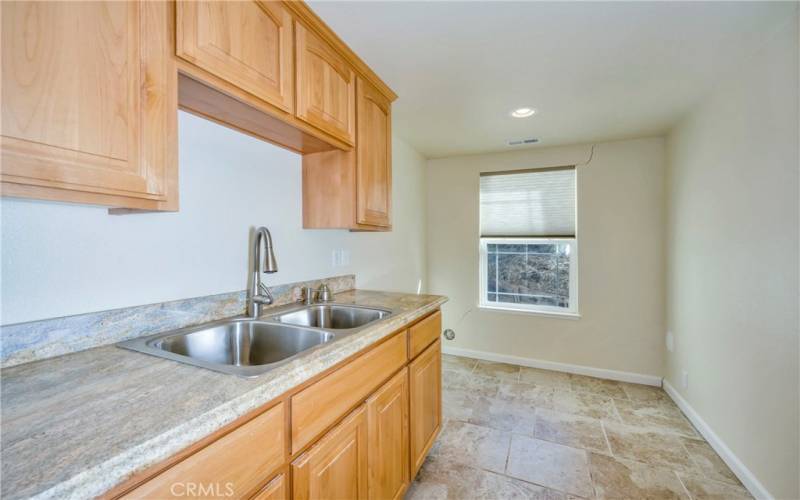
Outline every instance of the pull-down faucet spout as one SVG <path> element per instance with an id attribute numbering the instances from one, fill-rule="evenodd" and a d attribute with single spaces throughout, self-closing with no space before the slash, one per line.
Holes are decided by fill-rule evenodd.
<path id="1" fill-rule="evenodd" d="M 269 231 L 266 227 L 260 227 L 256 229 L 253 241 L 253 258 L 252 277 L 248 291 L 247 300 L 247 314 L 254 319 L 260 316 L 264 305 L 272 304 L 273 298 L 271 293 L 267 287 L 261 282 L 261 273 L 275 273 L 278 269 L 273 248 L 271 235 Z M 263 262 L 261 252 L 262 240 L 264 245 L 264 251 Z"/>

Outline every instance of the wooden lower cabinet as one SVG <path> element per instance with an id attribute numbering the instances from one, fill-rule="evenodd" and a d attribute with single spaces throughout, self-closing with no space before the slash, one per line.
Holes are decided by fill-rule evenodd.
<path id="1" fill-rule="evenodd" d="M 421 466 L 440 429 L 441 423 L 441 342 L 438 338 L 434 343 L 415 359 L 409 366 L 410 406 L 410 429 L 411 467 L 412 475 L 415 475 Z"/>
<path id="2" fill-rule="evenodd" d="M 367 415 L 365 406 L 361 405 L 292 464 L 293 499 L 297 500 L 316 499 L 361 499 L 367 497 L 368 482 Z"/>
<path id="3" fill-rule="evenodd" d="M 398 499 L 402 497 L 409 483 L 409 417 L 408 394 L 408 369 L 404 368 L 367 400 L 369 475 L 368 490 L 370 499 Z"/>
<path id="4" fill-rule="evenodd" d="M 219 498 L 232 497 L 239 498 L 251 496 L 264 481 L 284 464 L 286 431 L 285 426 L 285 405 L 280 403 L 168 469 L 156 477 L 127 493 L 124 498 L 128 499 L 171 498 Z"/>
<path id="5" fill-rule="evenodd" d="M 440 327 L 440 317 L 437 311 L 412 326 L 401 330 L 331 370 L 282 395 L 276 400 L 187 449 L 107 492 L 102 498 L 248 498 L 261 500 L 360 499 L 401 500 L 441 428 L 441 339 L 431 340 Z M 408 352 L 409 343 L 416 347 L 421 353 Z"/>

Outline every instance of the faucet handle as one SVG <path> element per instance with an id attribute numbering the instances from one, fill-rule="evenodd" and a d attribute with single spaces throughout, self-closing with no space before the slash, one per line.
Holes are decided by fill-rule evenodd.
<path id="1" fill-rule="evenodd" d="M 300 301 L 308 305 L 313 304 L 314 300 L 314 294 L 315 292 L 313 288 L 309 286 L 304 286 L 306 287 L 302 287 L 302 296 Z"/>
<path id="2" fill-rule="evenodd" d="M 317 290 L 318 300 L 322 302 L 326 302 L 332 300 L 332 293 L 330 289 L 326 283 L 322 283 Z"/>

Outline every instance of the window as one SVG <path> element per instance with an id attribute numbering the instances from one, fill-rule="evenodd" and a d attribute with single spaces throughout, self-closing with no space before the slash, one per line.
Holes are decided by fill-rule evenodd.
<path id="1" fill-rule="evenodd" d="M 576 176 L 574 166 L 544 169 L 480 174 L 480 307 L 536 312 L 578 315 L 577 274 L 576 201 Z"/>

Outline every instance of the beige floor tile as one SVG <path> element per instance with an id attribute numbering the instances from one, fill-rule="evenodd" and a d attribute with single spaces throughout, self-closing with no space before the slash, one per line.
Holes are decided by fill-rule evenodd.
<path id="1" fill-rule="evenodd" d="M 601 454 L 591 453 L 589 458 L 591 475 L 597 498 L 620 499 L 685 499 L 689 498 L 677 475 L 672 470 L 618 459 Z"/>
<path id="2" fill-rule="evenodd" d="M 456 463 L 451 463 L 429 458 L 424 464 L 415 480 L 411 485 L 406 495 L 406 500 L 469 500 L 478 499 L 493 500 L 502 499 L 521 500 L 525 499 L 536 500 L 566 500 L 563 493 L 498 474 Z"/>
<path id="3" fill-rule="evenodd" d="M 736 476 L 708 443 L 704 441 L 689 439 L 684 439 L 683 442 L 692 459 L 704 476 L 710 479 L 729 483 L 738 486 L 742 486 L 740 482 Z"/>
<path id="4" fill-rule="evenodd" d="M 681 438 L 675 435 L 651 431 L 645 428 L 636 427 L 609 422 L 604 422 L 604 426 L 613 456 L 660 466 L 668 467 L 678 470 L 690 471 L 696 468 L 684 447 Z"/>
<path id="5" fill-rule="evenodd" d="M 479 360 L 475 366 L 473 372 L 478 375 L 506 380 L 515 381 L 519 380 L 520 367 L 516 365 Z"/>
<path id="6" fill-rule="evenodd" d="M 595 394 L 561 390 L 554 390 L 549 400 L 540 402 L 539 406 L 543 408 L 565 413 L 618 422 L 619 418 L 615 407 L 611 398 Z"/>
<path id="7" fill-rule="evenodd" d="M 547 386 L 529 383 L 507 382 L 503 381 L 498 388 L 497 398 L 509 401 L 523 401 L 536 406 L 544 404 L 551 404 L 553 394 L 555 390 L 554 388 Z"/>
<path id="8" fill-rule="evenodd" d="M 445 462 L 462 464 L 501 473 L 504 471 L 506 460 L 508 453 L 511 434 L 486 427 L 455 421 L 448 420 L 430 453 Z"/>
<path id="9" fill-rule="evenodd" d="M 586 451 L 518 435 L 514 435 L 512 439 L 507 468 L 507 475 L 571 494 L 583 497 L 589 497 L 593 495 L 593 490 L 590 476 Z"/>
<path id="10" fill-rule="evenodd" d="M 529 436 L 533 436 L 535 421 L 535 408 L 530 404 L 523 401 L 508 401 L 491 398 L 477 398 L 471 414 L 468 420 L 471 423 L 500 430 Z"/>
<path id="11" fill-rule="evenodd" d="M 702 476 L 680 473 L 678 474 L 687 490 L 688 490 L 694 500 L 724 500 L 747 499 L 753 498 L 744 487 L 738 486 L 701 477 Z"/>
<path id="12" fill-rule="evenodd" d="M 528 367 L 520 367 L 520 382 L 527 383 L 531 383 L 565 389 L 569 389 L 571 385 L 570 374 L 559 372 Z"/>
<path id="13" fill-rule="evenodd" d="M 442 408 L 443 416 L 448 419 L 467 422 L 471 416 L 478 397 L 468 390 L 455 388 L 444 388 L 442 391 Z"/>
<path id="14" fill-rule="evenodd" d="M 442 374 L 443 384 L 445 388 L 452 389 L 462 389 L 471 392 L 476 396 L 489 397 L 495 397 L 502 382 L 500 379 L 478 375 L 471 373 L 466 373 L 457 371 L 443 370 Z"/>
<path id="15" fill-rule="evenodd" d="M 470 373 L 477 363 L 476 359 L 469 358 L 444 354 L 442 356 L 442 368 L 446 370 L 459 371 Z"/>
<path id="16" fill-rule="evenodd" d="M 598 451 L 606 454 L 610 453 L 600 420 L 542 409 L 537 409 L 534 436 L 536 438 L 578 448 Z"/>
<path id="17" fill-rule="evenodd" d="M 668 394 L 660 387 L 639 384 L 625 383 L 621 383 L 621 386 L 630 400 L 645 401 L 662 400 L 672 402 L 672 401 Z"/>
<path id="18" fill-rule="evenodd" d="M 570 386 L 573 391 L 586 392 L 603 396 L 615 398 L 627 399 L 628 397 L 620 382 L 592 377 L 577 375 L 570 375 Z"/>
<path id="19" fill-rule="evenodd" d="M 692 425 L 676 405 L 669 401 L 657 400 L 615 400 L 614 402 L 623 423 L 633 426 L 643 427 L 655 431 L 671 433 L 693 438 L 700 437 Z"/>

